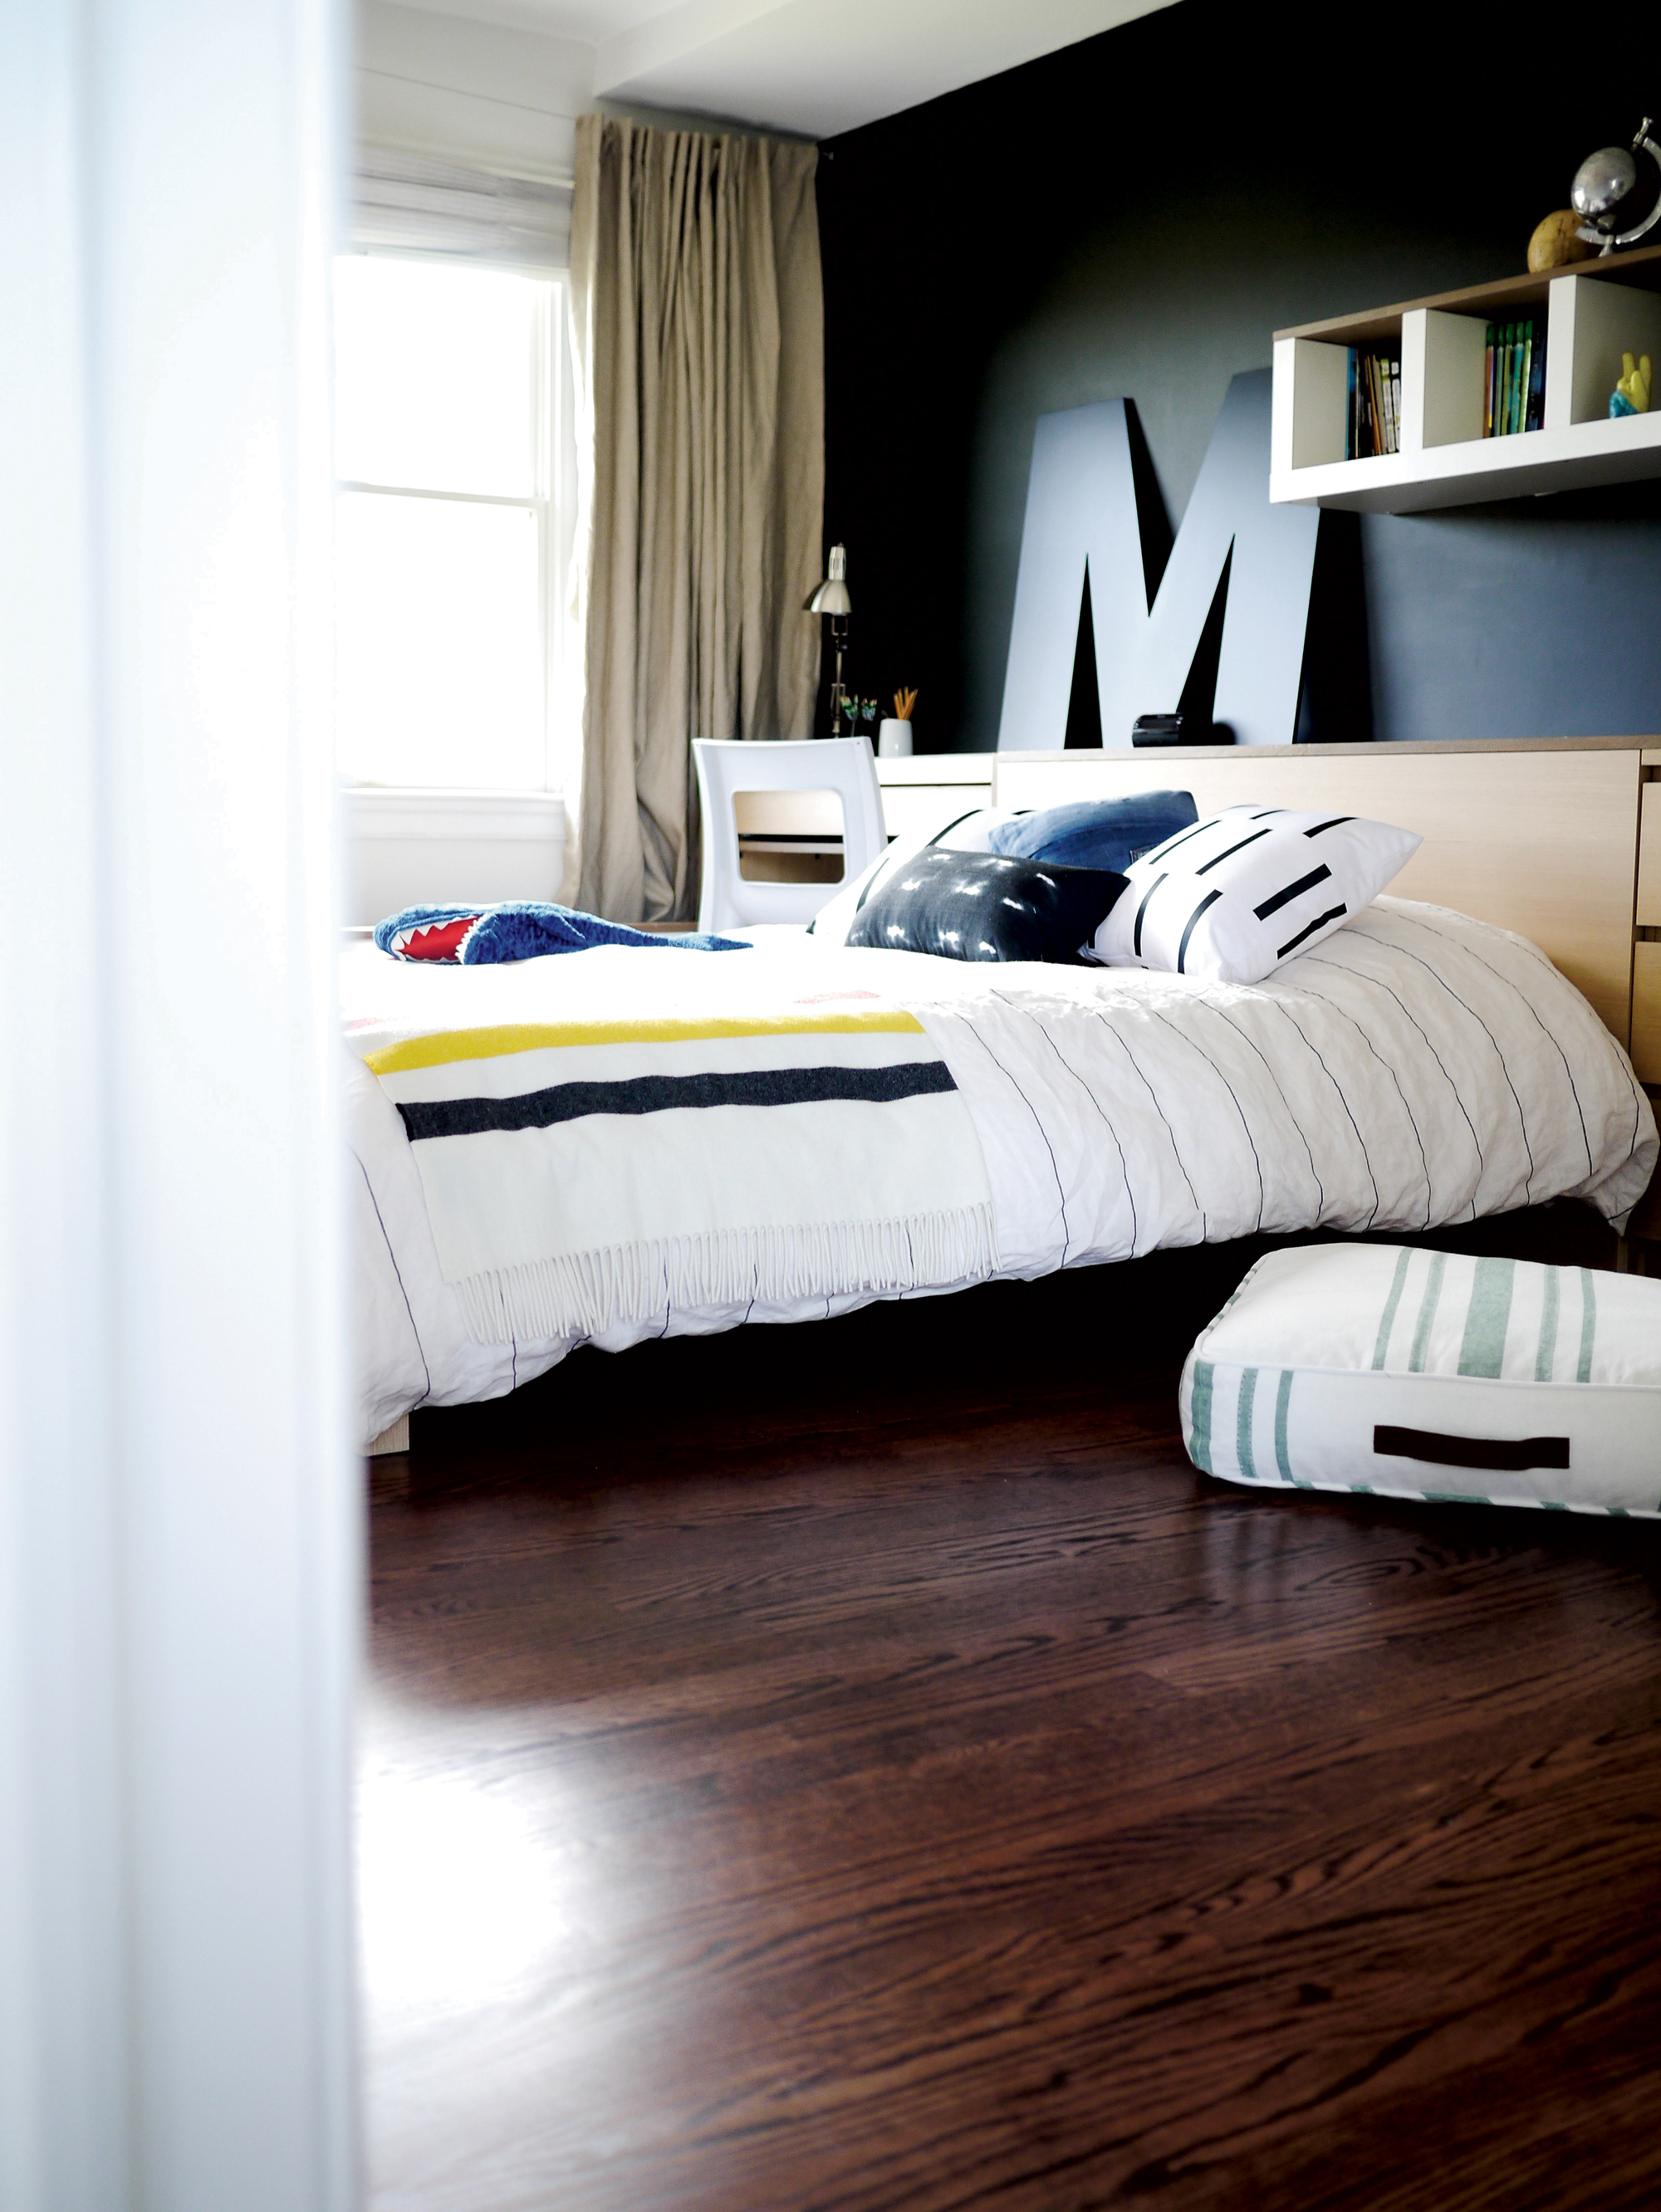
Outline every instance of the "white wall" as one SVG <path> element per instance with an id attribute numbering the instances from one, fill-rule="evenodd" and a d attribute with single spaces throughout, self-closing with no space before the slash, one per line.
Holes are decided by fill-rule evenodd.
<path id="1" fill-rule="evenodd" d="M 595 50 L 593 45 L 397 4 L 395 0 L 361 0 L 357 11 L 356 129 L 362 141 L 533 176 L 569 179 L 575 118 L 592 106 Z"/>
<path id="2" fill-rule="evenodd" d="M 329 647 L 328 276 L 343 28 L 326 0 L 102 0 L 95 10 L 29 0 L 8 9 L 0 79 L 0 419 L 15 427 L 0 462 L 0 882 L 22 935 L 0 971 L 0 2199 L 9 2212 L 344 2212 L 356 2197 L 349 1811 L 362 1474 L 347 1451 L 341 1287 Z"/>

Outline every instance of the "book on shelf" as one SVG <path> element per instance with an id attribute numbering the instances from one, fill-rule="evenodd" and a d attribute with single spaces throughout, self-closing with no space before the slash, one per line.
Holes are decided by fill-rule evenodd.
<path id="1" fill-rule="evenodd" d="M 1482 436 L 1493 439 L 1493 340 L 1495 337 L 1492 323 L 1488 323 L 1488 340 L 1482 356 Z"/>
<path id="2" fill-rule="evenodd" d="M 1400 394 L 1400 356 L 1372 349 L 1348 349 L 1346 458 L 1350 459 L 1395 453 L 1399 451 Z"/>
<path id="3" fill-rule="evenodd" d="M 1545 395 L 1546 337 L 1544 324 L 1536 325 L 1529 373 L 1524 429 L 1532 432 L 1542 428 Z"/>
<path id="4" fill-rule="evenodd" d="M 1485 389 L 1482 436 L 1487 437 L 1516 434 L 1542 428 L 1546 358 L 1546 325 L 1542 318 L 1488 326 L 1485 347 Z"/>

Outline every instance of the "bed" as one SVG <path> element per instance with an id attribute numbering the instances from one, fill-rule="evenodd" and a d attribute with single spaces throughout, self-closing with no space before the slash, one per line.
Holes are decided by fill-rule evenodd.
<path id="1" fill-rule="evenodd" d="M 878 1297 L 931 1295 L 993 1276 L 1025 1277 L 1263 1232 L 1421 1231 L 1564 1197 L 1585 1199 L 1619 1229 L 1649 1182 L 1658 1150 L 1652 1106 L 1609 1022 L 1528 939 L 1439 902 L 1384 896 L 1313 951 L 1249 988 L 1140 970 L 962 963 L 819 945 L 799 932 L 767 933 L 747 952 L 717 954 L 611 948 L 490 969 L 421 969 L 354 945 L 343 960 L 342 990 L 352 1056 L 347 1090 L 356 1224 L 360 1418 L 366 1443 L 417 1407 L 496 1397 L 549 1369 L 583 1341 L 617 1350 L 646 1338 L 825 1316 Z M 989 1235 L 940 1243 L 931 1261 L 865 1283 L 840 1265 L 721 1283 L 718 1296 L 577 1285 L 557 1307 L 468 1303 L 440 1253 L 427 1187 L 383 1070 L 448 1033 L 543 1038 L 600 1021 L 645 1028 L 675 1018 L 691 1000 L 727 1029 L 757 1028 L 828 1008 L 916 1034 L 914 1059 L 941 1063 L 983 1162 Z M 1074 756 L 1046 783 L 1041 763 L 1021 763 L 1022 793 L 1075 796 L 1081 763 Z M 1393 817 L 1415 826 L 1414 770 L 1402 760 Z M 1541 799 L 1509 833 L 1513 845 L 1543 831 Z M 628 1133 L 649 1175 L 650 1115 Z M 1214 773 L 1215 759 L 1193 769 L 1160 763 L 1170 782 Z M 1146 763 L 1098 763 L 1097 775 L 1146 775 Z"/>

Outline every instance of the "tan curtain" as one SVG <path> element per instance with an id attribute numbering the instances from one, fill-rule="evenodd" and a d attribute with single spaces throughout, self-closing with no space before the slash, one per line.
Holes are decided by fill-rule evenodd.
<path id="1" fill-rule="evenodd" d="M 810 735 L 818 670 L 818 626 L 801 611 L 820 574 L 824 464 L 823 302 L 812 147 L 756 137 L 663 131 L 591 115 L 578 121 L 570 282 L 580 468 L 575 607 L 583 663 L 581 760 L 567 763 L 576 863 L 566 878 L 579 906 L 624 922 L 684 917 L 697 906 L 698 848 L 692 738 L 799 738 Z"/>

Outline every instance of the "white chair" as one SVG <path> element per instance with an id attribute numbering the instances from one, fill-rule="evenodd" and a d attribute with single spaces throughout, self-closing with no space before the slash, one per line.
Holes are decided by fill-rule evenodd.
<path id="1" fill-rule="evenodd" d="M 858 738 L 799 742 L 693 741 L 702 814 L 703 860 L 698 928 L 708 933 L 770 923 L 807 923 L 836 892 L 837 884 L 750 881 L 741 877 L 735 799 L 739 793 L 834 791 L 843 808 L 843 883 L 860 872 L 886 848 L 881 793 L 869 738 Z"/>

